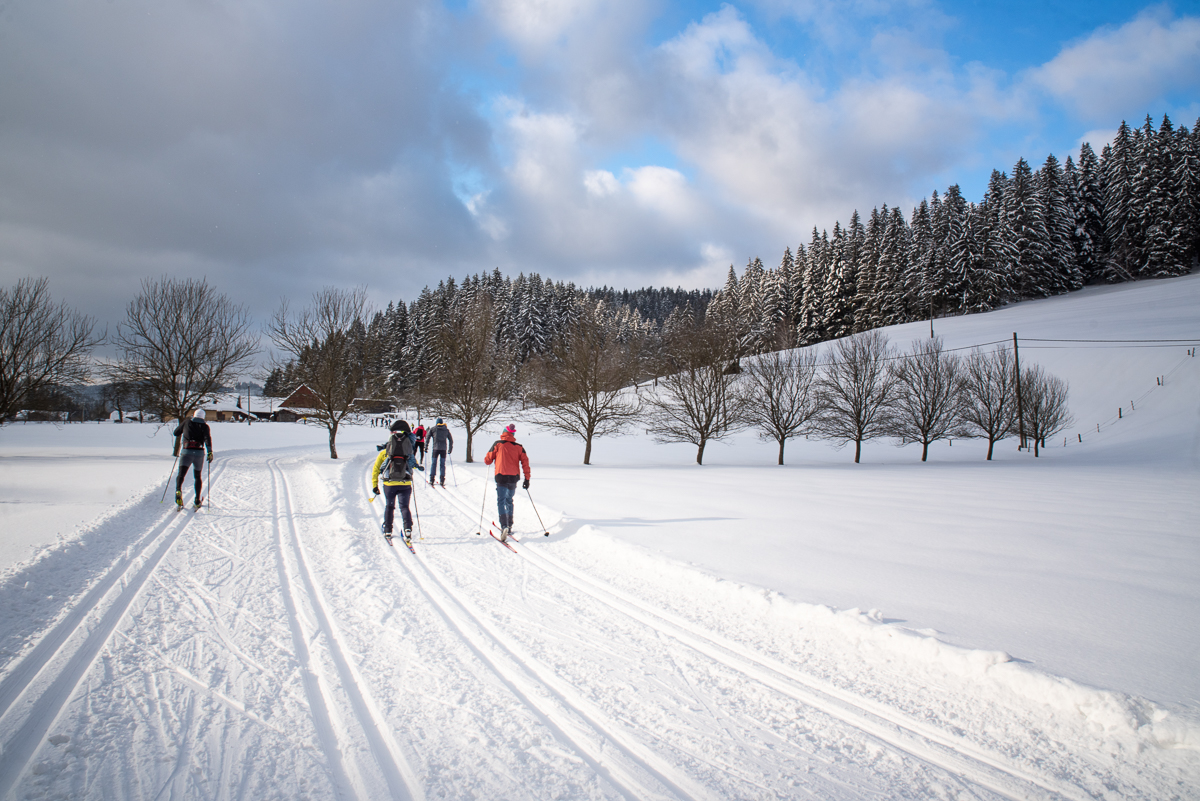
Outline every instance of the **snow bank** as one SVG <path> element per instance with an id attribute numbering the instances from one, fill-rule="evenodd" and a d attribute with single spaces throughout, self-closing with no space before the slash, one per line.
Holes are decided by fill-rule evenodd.
<path id="1" fill-rule="evenodd" d="M 773 643 L 775 657 L 811 670 L 816 662 L 824 664 L 823 675 L 832 683 L 866 694 L 882 673 L 893 683 L 898 676 L 918 679 L 933 693 L 952 688 L 963 721 L 982 706 L 1021 707 L 1044 727 L 1048 712 L 1060 730 L 1057 735 L 1064 742 L 1087 742 L 1091 748 L 1136 753 L 1146 748 L 1200 750 L 1200 717 L 1184 711 L 1172 712 L 1146 700 L 1089 686 L 1040 671 L 1000 651 L 964 648 L 889 621 L 882 610 L 836 609 L 826 605 L 797 602 L 776 591 L 724 579 L 694 565 L 681 564 L 585 524 L 567 540 L 553 545 L 555 555 L 653 603 L 666 605 L 677 614 L 756 648 Z"/>

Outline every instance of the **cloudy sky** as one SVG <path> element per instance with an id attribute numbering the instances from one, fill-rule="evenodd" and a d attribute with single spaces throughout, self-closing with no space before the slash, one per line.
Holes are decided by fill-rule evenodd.
<path id="1" fill-rule="evenodd" d="M 1099 148 L 1123 118 L 1138 124 L 1147 113 L 1192 126 L 1200 115 L 1200 4 L 1035 0 L 743 0 L 733 3 L 661 0 L 0 0 L 0 280 L 6 286 L 27 275 L 49 276 L 54 296 L 114 323 L 145 276 L 202 276 L 265 319 L 286 294 L 298 306 L 322 285 L 367 285 L 376 303 L 414 298 L 423 285 L 496 267 L 590 284 L 719 286 L 728 267 L 758 255 L 770 265 L 811 231 L 884 203 L 905 208 L 954 182 L 977 201 L 992 169 L 1074 153 L 1084 139 Z"/>

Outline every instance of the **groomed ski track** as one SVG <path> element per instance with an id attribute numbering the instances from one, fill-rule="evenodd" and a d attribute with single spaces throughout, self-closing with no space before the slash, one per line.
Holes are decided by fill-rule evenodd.
<path id="1" fill-rule="evenodd" d="M 1072 755 L 1000 710 L 989 729 L 955 721 L 971 701 L 952 698 L 921 716 L 887 701 L 908 691 L 864 686 L 887 675 L 837 682 L 824 669 L 807 671 L 804 654 L 767 653 L 728 630 L 717 631 L 632 583 L 622 587 L 535 534 L 515 544 L 515 554 L 478 532 L 480 481 L 460 470 L 461 489 L 416 487 L 420 526 L 414 532 L 416 555 L 382 541 L 380 503 L 367 504 L 367 456 L 332 463 L 310 448 L 227 455 L 214 470 L 212 506 L 198 513 L 161 505 L 155 491 L 93 532 L 110 551 L 55 554 L 55 559 L 91 560 L 90 568 L 42 565 L 40 579 L 77 582 L 33 603 L 47 622 L 40 630 L 0 629 L 0 798 L 515 798 L 625 799 L 872 798 L 1086 799 L 1105 796 L 1152 797 L 1143 787 L 1122 782 L 1086 755 Z M 518 505 L 518 523 L 532 514 Z"/>

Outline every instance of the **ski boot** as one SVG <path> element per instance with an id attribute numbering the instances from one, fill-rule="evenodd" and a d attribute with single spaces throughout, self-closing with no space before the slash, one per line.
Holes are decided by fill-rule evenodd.
<path id="1" fill-rule="evenodd" d="M 179 489 L 175 494 L 175 501 L 178 507 L 183 507 L 182 493 Z"/>
<path id="2" fill-rule="evenodd" d="M 404 537 L 406 545 L 411 545 L 412 537 L 412 533 L 411 529 L 406 529 L 404 532 Z"/>

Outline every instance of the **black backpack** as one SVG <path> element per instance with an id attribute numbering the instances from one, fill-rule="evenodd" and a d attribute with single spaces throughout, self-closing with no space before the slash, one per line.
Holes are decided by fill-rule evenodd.
<path id="1" fill-rule="evenodd" d="M 182 438 L 183 442 L 182 447 L 186 449 L 199 449 L 204 448 L 207 437 L 207 426 L 205 422 L 196 418 L 189 418 L 185 425 Z"/>
<path id="2" fill-rule="evenodd" d="M 402 481 L 411 480 L 412 472 L 408 462 L 410 454 L 413 452 L 411 434 L 404 438 L 390 437 L 385 447 L 388 456 L 381 470 L 381 477 L 386 481 Z M 404 454 L 403 439 L 409 440 L 408 454 Z"/>

